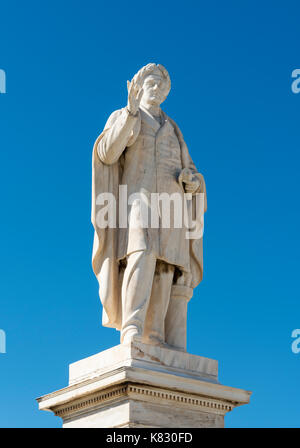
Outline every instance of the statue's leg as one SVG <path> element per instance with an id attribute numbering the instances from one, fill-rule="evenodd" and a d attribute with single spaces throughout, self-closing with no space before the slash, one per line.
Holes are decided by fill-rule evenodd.
<path id="1" fill-rule="evenodd" d="M 190 286 L 190 277 L 188 273 L 187 275 L 182 275 L 180 279 L 172 286 L 170 301 L 165 320 L 165 335 L 167 344 L 179 350 L 186 351 L 187 316 L 187 304 L 193 294 L 193 290 Z"/>
<path id="2" fill-rule="evenodd" d="M 142 338 L 146 314 L 150 298 L 156 262 L 155 256 L 150 251 L 140 251 L 130 254 L 127 258 L 127 264 L 124 273 L 122 284 L 122 319 L 121 342 L 124 343 L 128 342 L 134 338 Z"/>
<path id="3" fill-rule="evenodd" d="M 170 296 L 174 273 L 175 268 L 174 266 L 163 262 L 157 259 L 157 262 L 153 282 L 151 296 L 147 312 L 144 333 L 144 341 L 153 344 L 163 344 L 165 341 L 165 319 L 170 299 Z"/>

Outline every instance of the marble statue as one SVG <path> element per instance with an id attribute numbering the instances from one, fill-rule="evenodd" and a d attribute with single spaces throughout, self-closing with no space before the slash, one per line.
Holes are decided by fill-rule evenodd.
<path id="1" fill-rule="evenodd" d="M 100 286 L 99 293 L 103 308 L 103 326 L 116 328 L 121 334 L 121 343 L 126 344 L 133 340 L 142 341 L 146 343 L 186 351 L 186 332 L 187 304 L 193 294 L 193 289 L 201 282 L 203 273 L 203 260 L 202 237 L 190 239 L 186 238 L 186 228 L 175 226 L 174 218 L 168 227 L 162 225 L 162 212 L 158 203 L 158 225 L 147 227 L 141 224 L 142 205 L 140 200 L 134 200 L 124 205 L 128 214 L 128 225 L 120 224 L 120 209 L 124 210 L 120 204 L 120 186 L 126 186 L 128 195 L 142 194 L 146 201 L 154 194 L 167 194 L 184 200 L 187 193 L 191 198 L 201 193 L 206 211 L 206 189 L 203 176 L 198 172 L 190 156 L 181 132 L 176 123 L 161 110 L 160 106 L 169 94 L 171 83 L 167 70 L 160 64 L 150 63 L 140 69 L 131 82 L 127 81 L 128 99 L 127 106 L 112 113 L 94 146 L 93 157 L 92 221 L 95 230 L 92 265 Z M 113 226 L 98 226 L 97 215 L 103 203 L 97 199 L 102 193 L 112 194 L 118 207 Z"/>

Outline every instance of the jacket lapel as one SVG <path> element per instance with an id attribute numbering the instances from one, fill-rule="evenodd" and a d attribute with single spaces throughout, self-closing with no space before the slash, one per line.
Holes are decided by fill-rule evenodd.
<path id="1" fill-rule="evenodd" d="M 157 135 L 167 135 L 173 132 L 174 131 L 174 127 L 173 126 L 169 120 L 167 115 L 162 111 L 163 122 L 161 126 L 156 119 L 146 110 L 141 107 L 140 106 L 141 119 L 145 122 L 154 130 Z"/>
<path id="2" fill-rule="evenodd" d="M 173 126 L 169 120 L 167 115 L 162 111 L 163 121 L 163 123 L 159 130 L 157 134 L 157 138 L 159 136 L 165 136 L 170 134 L 174 131 L 174 127 Z"/>

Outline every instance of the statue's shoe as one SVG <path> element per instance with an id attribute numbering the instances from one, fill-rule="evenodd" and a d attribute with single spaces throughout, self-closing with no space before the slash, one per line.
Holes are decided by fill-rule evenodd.
<path id="1" fill-rule="evenodd" d="M 139 332 L 137 328 L 132 328 L 123 333 L 121 341 L 122 344 L 128 344 L 134 342 L 142 342 L 142 336 Z"/>

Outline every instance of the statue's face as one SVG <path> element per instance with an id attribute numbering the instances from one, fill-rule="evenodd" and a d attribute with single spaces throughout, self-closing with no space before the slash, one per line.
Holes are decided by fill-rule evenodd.
<path id="1" fill-rule="evenodd" d="M 146 77 L 143 84 L 143 89 L 142 104 L 151 106 L 158 106 L 166 99 L 165 90 L 164 80 L 162 76 L 161 76 L 154 73 Z"/>

